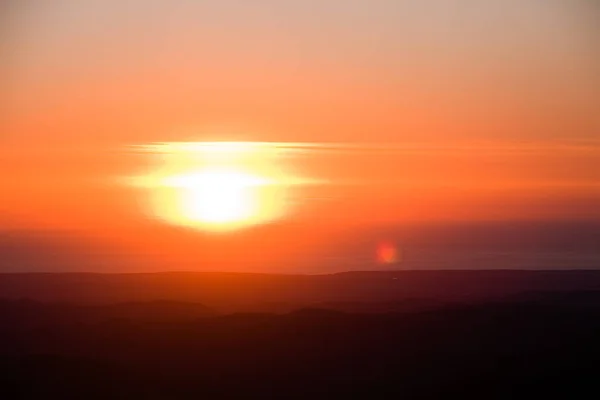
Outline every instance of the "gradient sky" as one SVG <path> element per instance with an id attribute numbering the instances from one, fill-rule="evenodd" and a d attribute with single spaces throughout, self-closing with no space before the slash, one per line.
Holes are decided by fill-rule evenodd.
<path id="1" fill-rule="evenodd" d="M 130 146 L 177 141 L 268 141 L 312 144 L 316 148 L 280 160 L 299 174 L 333 183 L 293 194 L 299 206 L 291 219 L 308 221 L 317 218 L 354 225 L 421 219 L 599 218 L 596 200 L 600 200 L 600 101 L 599 4 L 590 0 L 374 0 L 286 1 L 103 0 L 7 1 L 2 34 L 4 103 L 0 136 L 0 218 L 6 226 L 82 229 L 110 236 L 114 229 L 141 223 L 144 194 L 115 183 L 119 178 L 145 171 L 157 163 L 153 156 L 132 151 Z"/>
<path id="2" fill-rule="evenodd" d="M 225 127 L 232 139 L 292 141 L 358 141 L 396 141 L 408 138 L 468 136 L 499 138 L 588 138 L 597 135 L 597 121 L 593 121 L 598 85 L 597 15 L 592 1 L 545 0 L 309 1 L 114 1 L 90 0 L 85 2 L 60 0 L 55 2 L 33 1 L 14 7 L 10 21 L 9 52 L 15 125 L 14 140 L 98 142 L 134 142 L 198 137 L 211 127 Z"/>

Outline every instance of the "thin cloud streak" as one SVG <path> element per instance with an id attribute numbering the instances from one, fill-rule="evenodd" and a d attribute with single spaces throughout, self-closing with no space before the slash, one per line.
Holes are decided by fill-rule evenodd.
<path id="1" fill-rule="evenodd" d="M 447 145 L 424 142 L 392 143 L 331 142 L 179 142 L 155 142 L 147 144 L 130 145 L 125 147 L 133 152 L 163 154 L 176 153 L 215 152 L 229 152 L 233 153 L 245 150 L 264 152 L 271 152 L 275 154 L 286 154 L 300 152 L 386 152 L 399 153 L 406 152 L 413 153 L 428 152 L 452 153 L 471 152 L 475 150 L 496 153 L 539 153 L 555 151 L 578 152 L 600 152 L 600 140 L 575 140 L 513 141 L 497 141 L 456 143 Z"/>

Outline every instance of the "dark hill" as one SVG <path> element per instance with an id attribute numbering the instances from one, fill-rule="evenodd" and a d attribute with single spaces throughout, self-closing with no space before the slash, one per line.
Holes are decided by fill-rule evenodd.
<path id="1" fill-rule="evenodd" d="M 600 290 L 600 271 L 531 271 L 501 270 L 497 271 L 408 271 L 386 272 L 352 272 L 329 275 L 287 275 L 183 272 L 177 273 L 103 274 L 82 273 L 52 274 L 35 273 L 29 274 L 0 274 L 0 297 L 8 299 L 27 299 L 48 302 L 63 302 L 79 304 L 99 304 L 148 302 L 158 300 L 174 302 L 200 303 L 219 312 L 252 311 L 285 312 L 302 307 L 318 307 L 335 308 L 347 311 L 369 311 L 369 307 L 383 311 L 397 311 L 412 304 L 417 308 L 421 309 L 445 303 L 483 301 L 506 298 L 533 292 L 592 292 Z"/>

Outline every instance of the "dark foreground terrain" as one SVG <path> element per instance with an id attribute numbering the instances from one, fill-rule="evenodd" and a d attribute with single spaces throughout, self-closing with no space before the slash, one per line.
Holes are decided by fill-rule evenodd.
<path id="1" fill-rule="evenodd" d="M 414 286 L 408 297 L 400 291 L 393 297 L 385 286 L 380 293 L 372 284 L 375 279 L 401 278 L 403 273 L 364 274 L 361 296 L 348 296 L 362 286 L 345 274 L 346 286 L 338 281 L 329 292 L 332 297 L 318 297 L 319 290 L 300 279 L 296 290 L 312 290 L 314 298 L 294 296 L 312 302 L 292 311 L 250 311 L 220 312 L 221 303 L 206 304 L 172 295 L 159 300 L 147 298 L 94 301 L 65 301 L 67 286 L 60 286 L 55 275 L 42 286 L 40 275 L 2 277 L 23 283 L 0 303 L 0 382 L 5 399 L 88 399 L 307 398 L 502 399 L 595 398 L 599 396 L 600 356 L 600 290 L 597 273 L 530 273 L 513 271 L 495 275 L 504 289 L 493 291 L 494 296 L 484 296 L 477 281 L 492 288 L 490 274 L 445 271 L 448 286 L 440 279 L 437 292 L 425 283 L 432 276 L 406 272 L 407 279 L 422 283 L 421 297 Z M 25 287 L 61 287 L 63 300 L 36 299 L 34 291 L 27 297 Z M 219 278 L 224 292 L 228 276 Z M 74 290 L 83 296 L 85 285 Z M 277 283 L 264 288 L 275 292 Z M 257 304 L 263 304 L 264 298 L 255 298 Z M 111 283 L 120 278 L 112 275 Z"/>

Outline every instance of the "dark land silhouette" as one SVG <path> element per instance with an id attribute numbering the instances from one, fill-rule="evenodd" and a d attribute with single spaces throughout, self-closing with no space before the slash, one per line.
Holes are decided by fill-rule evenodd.
<path id="1" fill-rule="evenodd" d="M 400 272 L 361 272 L 316 276 L 210 273 L 110 274 L 0 274 L 0 374 L 5 398 L 44 399 L 118 398 L 139 399 L 250 398 L 338 398 L 479 399 L 586 398 L 596 391 L 600 350 L 600 271 L 408 271 Z"/>

